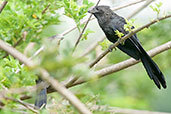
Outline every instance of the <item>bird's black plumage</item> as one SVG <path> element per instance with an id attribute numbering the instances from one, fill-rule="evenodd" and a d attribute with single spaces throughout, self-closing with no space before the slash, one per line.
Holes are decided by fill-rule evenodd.
<path id="1" fill-rule="evenodd" d="M 46 87 L 44 88 L 39 90 L 39 88 L 37 91 L 35 103 L 35 106 L 38 108 L 44 108 L 46 106 L 47 102 L 47 88 Z M 36 80 L 36 84 L 38 84 L 42 82 L 43 81 L 39 78 L 40 79 Z"/>
<path id="2" fill-rule="evenodd" d="M 164 77 L 162 73 L 156 64 L 146 52 L 143 48 L 138 39 L 136 35 L 137 34 L 134 34 L 123 43 L 125 44 L 120 44 L 117 46 L 120 50 L 124 52 L 128 55 L 132 57 L 137 60 L 141 60 L 149 76 L 154 82 L 159 89 L 161 88 L 160 86 L 161 84 L 163 88 L 166 88 L 166 82 Z M 118 15 L 111 10 L 109 6 L 97 6 L 90 10 L 89 9 L 89 13 L 92 13 L 97 19 L 100 26 L 104 32 L 108 40 L 114 43 L 118 40 L 119 37 L 116 35 L 115 31 L 117 30 L 125 35 L 129 33 L 130 32 L 126 31 L 125 32 L 124 25 L 127 24 L 124 18 Z M 133 26 L 132 28 L 134 28 Z"/>

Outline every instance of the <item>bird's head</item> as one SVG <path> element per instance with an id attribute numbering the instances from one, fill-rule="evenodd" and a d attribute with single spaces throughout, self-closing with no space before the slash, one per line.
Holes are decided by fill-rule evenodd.
<path id="1" fill-rule="evenodd" d="M 103 5 L 99 5 L 101 6 L 96 6 L 89 10 L 88 12 L 96 16 L 97 15 L 103 15 L 109 13 L 113 12 L 112 11 L 109 6 Z"/>
<path id="2" fill-rule="evenodd" d="M 109 6 L 103 5 L 99 5 L 101 6 L 96 6 L 89 10 L 88 12 L 94 14 L 106 13 L 104 12 L 110 9 L 110 7 Z"/>
<path id="3" fill-rule="evenodd" d="M 105 21 L 106 20 L 112 16 L 113 12 L 110 8 L 109 6 L 103 5 L 99 5 L 101 6 L 96 6 L 90 9 L 88 12 L 94 15 L 97 19 L 101 21 Z"/>

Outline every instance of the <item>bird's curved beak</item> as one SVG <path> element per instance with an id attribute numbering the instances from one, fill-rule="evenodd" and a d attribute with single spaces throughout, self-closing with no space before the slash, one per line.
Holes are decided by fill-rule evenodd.
<path id="1" fill-rule="evenodd" d="M 94 8 L 90 8 L 88 11 L 88 13 L 94 14 L 98 12 L 99 11 L 95 8 L 97 7 L 92 7 Z"/>

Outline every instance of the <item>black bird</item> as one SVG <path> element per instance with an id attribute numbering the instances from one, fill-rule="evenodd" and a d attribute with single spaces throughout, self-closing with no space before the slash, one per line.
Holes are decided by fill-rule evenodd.
<path id="1" fill-rule="evenodd" d="M 128 55 L 132 57 L 137 60 L 141 60 L 151 80 L 153 80 L 157 87 L 160 89 L 162 84 L 163 89 L 164 88 L 166 88 L 166 82 L 164 77 L 162 73 L 156 64 L 147 53 L 143 48 L 138 39 L 136 35 L 136 33 L 129 38 L 122 44 L 120 44 L 117 46 L 120 50 L 124 52 Z M 108 40 L 112 42 L 113 43 L 114 43 L 119 40 L 117 39 L 119 38 L 115 31 L 117 30 L 125 35 L 129 33 L 129 32 L 124 29 L 124 25 L 127 24 L 125 19 L 112 11 L 109 6 L 100 5 L 102 6 L 97 6 L 90 10 L 88 12 L 92 14 L 96 17 L 101 28 L 105 34 Z M 133 25 L 131 29 L 135 28 L 133 27 Z"/>
<path id="2" fill-rule="evenodd" d="M 37 91 L 35 103 L 35 106 L 38 108 L 45 108 L 45 107 L 47 103 L 47 89 L 45 86 L 45 88 L 38 90 Z M 36 81 L 36 84 L 38 84 L 42 82 L 43 82 L 39 77 Z"/>

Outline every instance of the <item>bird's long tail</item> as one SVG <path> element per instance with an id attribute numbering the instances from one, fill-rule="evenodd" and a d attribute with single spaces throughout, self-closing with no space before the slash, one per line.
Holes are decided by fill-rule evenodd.
<path id="1" fill-rule="evenodd" d="M 37 91 L 36 97 L 35 104 L 36 107 L 41 108 L 45 107 L 47 102 L 47 88 L 43 88 L 43 89 Z M 43 81 L 40 79 L 36 80 L 36 82 L 37 84 Z"/>
<path id="2" fill-rule="evenodd" d="M 166 86 L 166 82 L 164 77 L 162 73 L 156 64 L 151 58 L 150 56 L 149 58 L 149 56 L 144 49 L 140 46 L 139 49 L 141 50 L 141 54 L 140 54 L 141 56 L 140 57 L 143 64 L 151 80 L 153 80 L 156 85 L 159 89 L 161 88 L 160 85 L 161 84 L 163 88 L 164 88 L 168 87 Z"/>

